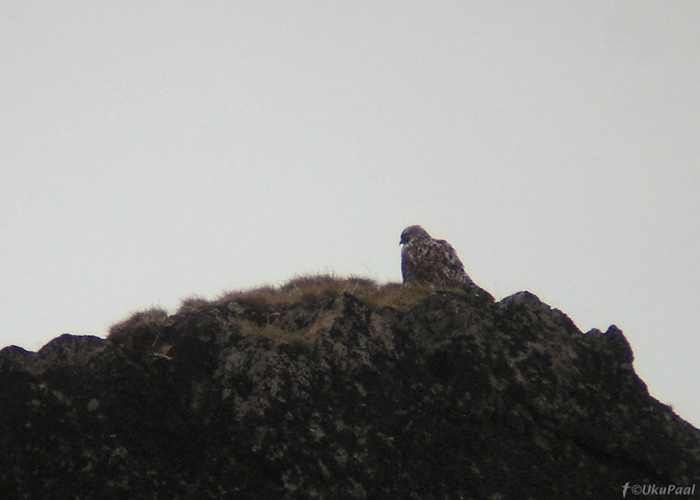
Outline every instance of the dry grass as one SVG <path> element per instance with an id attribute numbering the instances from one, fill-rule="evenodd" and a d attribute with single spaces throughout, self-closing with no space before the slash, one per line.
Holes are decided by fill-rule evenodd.
<path id="1" fill-rule="evenodd" d="M 153 307 L 146 310 L 134 313 L 126 320 L 111 326 L 108 338 L 118 338 L 125 334 L 126 330 L 138 328 L 156 331 L 168 317 L 167 311 L 161 308 L 157 308 Z"/>
<path id="2" fill-rule="evenodd" d="M 270 338 L 287 343 L 307 342 L 302 333 L 313 320 L 319 305 L 325 301 L 331 301 L 345 293 L 351 294 L 362 302 L 373 311 L 378 311 L 386 307 L 407 311 L 435 291 L 435 286 L 419 284 L 406 286 L 398 283 L 392 283 L 380 285 L 373 280 L 360 277 L 341 278 L 331 275 L 304 275 L 297 276 L 278 287 L 266 286 L 255 289 L 228 292 L 213 302 L 216 306 L 224 308 L 232 313 L 238 313 L 248 317 L 255 316 L 257 321 L 236 320 L 242 335 L 258 338 Z"/>
<path id="3" fill-rule="evenodd" d="M 139 350 L 146 350 L 152 345 L 158 333 L 168 318 L 167 311 L 161 308 L 154 307 L 143 311 L 135 313 L 125 321 L 116 324 L 111 327 L 107 338 L 118 344 L 128 349 Z"/>
<path id="4" fill-rule="evenodd" d="M 398 283 L 378 284 L 373 280 L 360 277 L 339 278 L 330 274 L 297 276 L 278 287 L 266 286 L 250 290 L 230 291 L 212 302 L 196 297 L 186 299 L 178 311 L 177 316 L 187 315 L 215 316 L 225 323 L 225 328 L 237 328 L 241 335 L 254 338 L 270 338 L 282 342 L 295 344 L 304 342 L 303 331 L 312 322 L 320 304 L 326 301 L 331 301 L 345 293 L 351 294 L 365 304 L 370 310 L 377 311 L 387 307 L 403 311 L 410 309 L 435 291 L 435 287 L 428 284 L 403 285 Z M 143 346 L 155 335 L 168 318 L 167 313 L 163 309 L 153 308 L 134 315 L 129 319 L 112 327 L 108 338 L 123 343 L 125 338 L 133 338 L 129 343 Z"/>
<path id="5" fill-rule="evenodd" d="M 294 343 L 303 342 L 304 338 L 303 332 L 299 331 L 290 331 L 286 330 L 274 323 L 263 325 L 262 326 L 250 321 L 242 320 L 237 323 L 240 329 L 240 334 L 246 337 L 253 338 L 269 338 L 284 343 Z"/>
<path id="6" fill-rule="evenodd" d="M 215 304 L 224 305 L 234 301 L 246 307 L 259 310 L 277 310 L 283 307 L 313 306 L 325 300 L 337 298 L 344 293 L 350 293 L 366 304 L 371 310 L 378 310 L 384 307 L 391 307 L 401 310 L 409 309 L 435 291 L 435 286 L 428 284 L 414 284 L 406 286 L 398 283 L 378 284 L 373 280 L 360 277 L 340 278 L 330 275 L 308 275 L 296 277 L 278 287 L 267 286 L 251 290 L 229 292 L 218 299 Z"/>

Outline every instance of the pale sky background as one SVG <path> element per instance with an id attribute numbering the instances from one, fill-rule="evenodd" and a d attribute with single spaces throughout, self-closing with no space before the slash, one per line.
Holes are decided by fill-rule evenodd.
<path id="1" fill-rule="evenodd" d="M 634 347 L 636 369 L 654 395 L 696 426 L 700 425 L 700 229 L 700 3 L 696 1 L 381 1 L 375 2 L 121 1 L 5 1 L 0 4 L 0 346 L 15 344 L 34 351 L 61 333 L 105 335 L 110 325 L 153 305 L 175 312 L 182 299 L 195 295 L 212 300 L 228 290 L 282 283 L 298 274 L 322 272 L 370 277 L 381 282 L 401 281 L 399 233 L 414 222 L 454 245 L 473 279 L 499 299 L 525 289 L 568 314 L 583 331 L 618 324 Z"/>

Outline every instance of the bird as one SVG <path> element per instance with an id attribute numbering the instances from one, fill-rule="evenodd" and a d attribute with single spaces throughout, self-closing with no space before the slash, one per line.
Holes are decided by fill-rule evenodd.
<path id="1" fill-rule="evenodd" d="M 465 271 L 464 266 L 453 247 L 447 241 L 432 238 L 428 232 L 419 225 L 413 225 L 404 229 L 401 234 L 400 243 L 403 247 L 401 254 L 402 258 L 401 267 L 404 284 L 423 282 L 446 287 L 461 287 L 474 284 Z"/>

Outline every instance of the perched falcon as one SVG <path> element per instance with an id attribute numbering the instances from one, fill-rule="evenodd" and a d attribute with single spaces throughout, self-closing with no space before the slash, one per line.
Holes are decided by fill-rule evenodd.
<path id="1" fill-rule="evenodd" d="M 403 246 L 402 253 L 402 267 L 403 283 L 426 282 L 447 287 L 459 287 L 473 283 L 466 273 L 463 266 L 454 249 L 447 241 L 434 239 L 420 225 L 412 225 L 403 230 L 400 242 Z"/>

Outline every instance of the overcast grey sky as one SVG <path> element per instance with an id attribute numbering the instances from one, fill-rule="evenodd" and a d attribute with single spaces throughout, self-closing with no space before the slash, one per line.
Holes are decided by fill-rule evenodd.
<path id="1" fill-rule="evenodd" d="M 0 6 L 0 344 L 17 344 L 33 351 L 63 332 L 104 335 L 110 325 L 141 309 L 159 305 L 173 312 L 187 296 L 215 298 L 227 290 L 282 283 L 297 274 L 323 272 L 369 276 L 381 282 L 400 281 L 399 233 L 415 222 L 454 245 L 473 279 L 499 299 L 525 289 L 568 314 L 583 331 L 618 324 L 634 347 L 636 369 L 654 395 L 700 426 L 700 314 L 699 211 L 700 166 L 700 1 L 410 1 L 348 2 L 4 1 Z"/>

